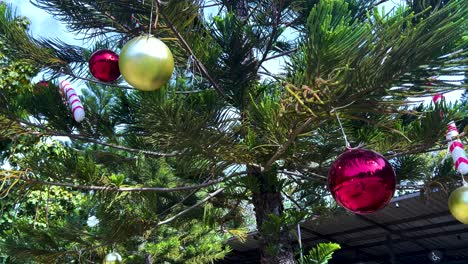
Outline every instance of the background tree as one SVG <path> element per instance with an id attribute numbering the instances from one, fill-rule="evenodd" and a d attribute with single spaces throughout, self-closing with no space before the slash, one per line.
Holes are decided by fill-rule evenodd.
<path id="1" fill-rule="evenodd" d="M 157 232 L 152 232 L 159 224 L 150 225 L 145 218 L 157 221 L 170 213 L 172 208 L 195 205 L 202 193 L 182 197 L 185 193 L 174 195 L 168 193 L 164 195 L 120 193 L 115 195 L 103 192 L 93 193 L 92 188 L 78 188 L 78 191 L 49 183 L 44 185 L 40 180 L 51 181 L 61 176 L 66 183 L 78 183 L 87 181 L 98 182 L 106 189 L 115 186 L 125 186 L 125 176 L 158 175 L 154 185 L 162 187 L 173 185 L 174 177 L 165 161 L 145 161 L 143 156 L 124 157 L 117 152 L 108 151 L 78 142 L 65 141 L 28 130 L 12 120 L 21 118 L 34 120 L 37 125 L 46 124 L 70 133 L 77 123 L 73 123 L 67 107 L 63 104 L 56 85 L 50 82 L 30 84 L 30 80 L 38 71 L 31 62 L 14 56 L 14 48 L 5 41 L 2 46 L 1 83 L 2 108 L 1 125 L 1 146 L 2 162 L 12 169 L 0 171 L 2 182 L 2 198 L 9 197 L 1 203 L 2 216 L 0 222 L 2 253 L 2 263 L 21 263 L 91 261 L 100 262 L 111 249 L 126 253 L 127 263 L 151 262 L 151 255 L 158 256 L 158 261 L 169 261 L 173 263 L 205 263 L 223 257 L 227 250 L 224 246 L 224 235 L 203 219 L 204 210 L 194 211 L 174 226 L 168 224 L 157 228 Z M 117 112 L 112 94 L 91 83 L 83 93 L 87 96 L 84 101 L 90 118 L 95 119 L 96 126 L 89 127 L 90 138 L 100 137 L 97 133 L 112 133 L 108 128 L 116 125 L 109 116 L 111 110 Z M 13 17 L 5 4 L 0 4 L 3 25 L 19 34 L 25 34 L 29 22 L 23 18 Z M 87 223 L 94 218 L 99 220 L 103 225 Z M 122 168 L 133 172 L 126 175 Z M 18 182 L 22 177 L 28 184 Z M 36 171 L 32 175 L 27 170 Z M 157 218 L 153 213 L 161 214 Z"/>
<path id="2" fill-rule="evenodd" d="M 461 0 L 454 0 L 435 6 L 426 1 L 413 1 L 406 7 L 399 7 L 386 15 L 373 7 L 381 1 L 305 0 L 230 1 L 172 0 L 166 2 L 125 0 L 113 1 L 34 0 L 34 4 L 66 23 L 70 31 L 83 34 L 89 47 L 70 46 L 58 40 L 36 39 L 27 34 L 8 7 L 0 20 L 1 45 L 6 49 L 2 70 L 14 59 L 42 72 L 49 85 L 41 91 L 26 82 L 16 86 L 0 86 L 0 114 L 2 125 L 3 153 L 13 168 L 0 171 L 9 200 L 27 193 L 49 193 L 57 197 L 53 202 L 47 197 L 42 208 L 56 202 L 62 206 L 53 216 L 44 208 L 45 225 L 28 228 L 17 214 L 10 225 L 14 231 L 3 231 L 6 238 L 2 246 L 10 257 L 42 260 L 95 261 L 114 248 L 125 255 L 128 262 L 209 262 L 223 257 L 228 250 L 222 244 L 227 233 L 240 236 L 250 217 L 248 204 L 252 205 L 259 237 L 262 263 L 295 263 L 292 226 L 310 215 L 324 215 L 334 208 L 326 198 L 326 174 L 331 162 L 345 149 L 335 114 L 339 114 L 352 146 L 362 143 L 390 158 L 397 170 L 399 179 L 412 179 L 429 170 L 427 166 L 408 166 L 422 163 L 417 154 L 444 147 L 443 136 L 448 121 L 466 116 L 466 104 L 409 107 L 408 97 L 421 97 L 465 87 L 454 83 L 437 80 L 432 76 L 458 74 L 465 65 L 468 6 Z M 118 50 L 131 38 L 147 33 L 151 26 L 155 36 L 165 41 L 175 55 L 176 69 L 174 79 L 157 92 L 140 92 L 118 80 L 114 83 L 104 84 L 91 78 L 87 70 L 87 62 L 92 52 L 103 47 Z M 58 93 L 57 82 L 65 77 L 81 82 L 85 87 L 82 91 L 87 117 L 83 123 L 74 122 Z M 283 56 L 287 61 L 281 74 L 271 73 L 265 66 L 265 62 Z M 101 221 L 94 227 L 84 224 L 90 215 Z M 18 205 L 26 210 L 28 204 L 11 202 L 8 211 Z M 216 9 L 213 16 L 204 13 L 209 6 Z M 194 61 L 192 67 L 185 67 L 189 58 Z M 35 196 L 27 196 L 23 201 L 32 201 Z M 68 138 L 57 142 L 56 136 Z M 439 116 L 440 108 L 447 114 Z M 31 210 L 24 215 L 31 218 Z"/>

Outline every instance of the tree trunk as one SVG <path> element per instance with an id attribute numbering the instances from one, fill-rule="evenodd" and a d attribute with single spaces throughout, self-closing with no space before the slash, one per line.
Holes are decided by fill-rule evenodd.
<path id="1" fill-rule="evenodd" d="M 253 194 L 252 199 L 254 207 L 258 233 L 259 231 L 259 247 L 261 254 L 261 264 L 296 264 L 291 244 L 292 240 L 292 236 L 290 231 L 287 227 L 283 225 L 279 228 L 271 228 L 271 216 L 282 217 L 284 209 L 281 193 L 277 186 L 277 176 L 263 173 L 258 168 L 250 167 L 248 169 L 249 177 L 251 177 L 259 184 L 252 190 Z"/>
<path id="2" fill-rule="evenodd" d="M 295 264 L 294 255 L 291 244 L 291 234 L 287 228 L 283 225 L 279 228 L 272 231 L 265 227 L 270 224 L 270 216 L 282 217 L 284 209 L 281 193 L 278 187 L 276 175 L 262 173 L 260 169 L 252 166 L 248 166 L 248 177 L 251 177 L 253 182 L 257 183 L 256 188 L 252 188 L 252 200 L 254 207 L 256 217 L 257 229 L 260 236 L 260 240 L 261 264 Z M 249 16 L 248 1 L 244 0 L 228 0 L 229 9 L 234 10 L 237 17 L 240 21 L 245 21 Z M 247 62 L 256 59 L 252 50 L 242 63 L 243 65 Z M 246 36 L 238 46 L 244 48 L 249 40 Z M 245 122 L 245 115 L 241 117 Z"/>

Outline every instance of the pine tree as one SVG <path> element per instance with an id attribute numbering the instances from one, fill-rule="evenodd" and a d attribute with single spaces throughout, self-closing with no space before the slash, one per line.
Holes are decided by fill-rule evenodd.
<path id="1" fill-rule="evenodd" d="M 0 23 L 1 70 L 0 81 L 0 152 L 12 168 L 0 170 L 2 182 L 3 212 L 14 212 L 7 226 L 2 226 L 2 249 L 11 261 L 85 262 L 98 261 L 113 248 L 125 255 L 127 263 L 204 263 L 223 258 L 229 250 L 225 245 L 226 234 L 242 237 L 249 221 L 255 218 L 262 263 L 295 263 L 294 225 L 313 215 L 327 215 L 337 208 L 326 197 L 326 175 L 331 162 L 345 150 L 337 115 L 353 147 L 363 142 L 366 147 L 381 152 L 396 165 L 399 179 L 415 179 L 427 166 L 410 166 L 422 162 L 418 155 L 444 146 L 443 138 L 446 122 L 466 117 L 466 104 L 411 107 L 406 100 L 467 87 L 433 78 L 442 75 L 458 75 L 466 66 L 468 7 L 463 0 L 437 1 L 415 0 L 386 14 L 375 7 L 382 1 L 336 0 L 215 0 L 211 1 L 193 0 L 144 1 L 124 0 L 33 0 L 34 4 L 52 14 L 87 41 L 87 47 L 72 46 L 57 39 L 35 38 L 27 34 L 28 23 L 2 4 Z M 88 59 L 94 51 L 104 48 L 119 51 L 127 41 L 148 32 L 165 42 L 174 54 L 176 69 L 172 80 L 158 91 L 142 92 L 127 85 L 120 79 L 112 83 L 97 82 L 88 72 Z M 84 86 L 81 98 L 86 110 L 86 120 L 80 124 L 73 120 L 58 91 L 58 82 L 66 77 Z M 264 64 L 276 58 L 286 59 L 280 73 L 272 72 Z M 39 72 L 47 82 L 47 86 L 30 84 L 30 77 Z M 85 225 L 89 216 L 96 216 L 100 223 L 93 227 Z M 15 65 L 26 67 L 19 75 Z M 31 229 L 28 223 L 43 223 Z"/>

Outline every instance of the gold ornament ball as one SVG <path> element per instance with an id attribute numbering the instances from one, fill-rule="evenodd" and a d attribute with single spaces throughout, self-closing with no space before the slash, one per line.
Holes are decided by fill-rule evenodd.
<path id="1" fill-rule="evenodd" d="M 468 186 L 462 186 L 453 191 L 450 196 L 448 202 L 449 209 L 451 213 L 456 219 L 464 224 L 468 224 Z"/>
<path id="2" fill-rule="evenodd" d="M 151 36 L 142 36 L 131 39 L 124 45 L 119 56 L 119 68 L 122 75 L 129 84 L 138 89 L 144 91 L 153 91 L 160 88 L 171 78 L 174 68 L 174 58 L 169 48 L 160 40 Z"/>
<path id="3" fill-rule="evenodd" d="M 119 264 L 123 263 L 121 255 L 115 252 L 114 252 L 107 254 L 104 259 L 103 264 Z"/>

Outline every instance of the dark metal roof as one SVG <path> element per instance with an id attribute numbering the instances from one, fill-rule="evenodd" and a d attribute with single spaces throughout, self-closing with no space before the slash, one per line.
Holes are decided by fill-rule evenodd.
<path id="1" fill-rule="evenodd" d="M 424 198 L 417 193 L 394 198 L 386 208 L 375 213 L 364 215 L 360 215 L 347 212 L 342 212 L 332 217 L 312 219 L 301 224 L 302 243 L 306 248 L 311 247 L 318 243 L 331 241 L 339 243 L 343 249 L 336 252 L 331 263 L 343 263 L 350 264 L 354 263 L 365 264 L 392 263 L 389 259 L 394 258 L 395 263 L 426 264 L 431 262 L 427 256 L 433 250 L 439 250 L 444 254 L 443 263 L 468 263 L 468 226 L 456 221 L 448 210 L 447 202 L 448 198 L 447 194 L 443 192 L 435 192 Z M 228 255 L 222 263 L 258 263 L 259 255 L 257 247 L 256 233 L 251 233 L 246 241 L 231 240 L 229 243 L 233 249 L 232 254 Z"/>

